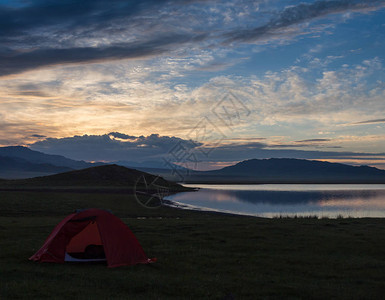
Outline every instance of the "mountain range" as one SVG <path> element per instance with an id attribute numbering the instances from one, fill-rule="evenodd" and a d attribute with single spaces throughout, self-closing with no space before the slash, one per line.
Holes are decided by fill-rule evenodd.
<path id="1" fill-rule="evenodd" d="M 49 175 L 79 169 L 100 165 L 100 163 L 94 164 L 82 161 L 77 161 L 58 155 L 51 155 L 29 149 L 29 148 L 21 146 L 11 146 L 9 147 L 0 147 L 0 178 L 13 179 L 26 178 Z"/>
<path id="2" fill-rule="evenodd" d="M 23 146 L 11 146 L 7 147 L 0 147 L 0 178 L 9 179 L 17 179 L 30 178 L 40 176 L 45 176 L 75 170 L 98 166 L 107 165 L 106 163 L 100 162 L 92 163 L 83 161 L 79 161 L 67 158 L 63 156 L 46 154 L 38 151 L 35 151 Z M 165 164 L 161 161 L 146 161 L 142 162 L 128 161 L 115 161 L 109 163 L 139 170 L 150 173 L 164 175 L 170 180 L 176 180 L 176 177 L 171 175 L 169 169 L 165 169 Z"/>
<path id="3" fill-rule="evenodd" d="M 343 164 L 301 159 L 281 158 L 272 158 L 270 159 L 253 159 L 240 162 L 234 165 L 217 170 L 201 172 L 193 172 L 187 177 L 185 181 L 191 183 L 266 183 L 362 183 L 385 183 L 385 170 L 381 170 L 373 167 L 365 166 L 354 166 Z"/>
<path id="4" fill-rule="evenodd" d="M 144 162 L 126 161 L 114 162 L 114 164 L 161 176 L 170 181 L 182 181 L 186 183 L 385 183 L 385 170 L 367 166 L 352 166 L 343 164 L 300 159 L 280 158 L 272 158 L 270 159 L 253 159 L 240 162 L 235 165 L 212 171 L 196 171 L 180 168 L 183 178 L 177 176 L 173 170 L 164 168 L 161 162 Z M 32 150 L 26 147 L 18 146 L 14 147 L 0 147 L 0 179 L 19 179 L 50 175 L 106 165 L 106 163 L 92 163 L 74 160 L 58 155 L 51 155 Z M 110 171 L 104 175 L 118 182 L 120 180 Z M 74 172 L 71 176 L 81 173 Z M 54 180 L 63 175 L 57 175 Z M 119 170 L 115 167 L 115 172 Z M 105 171 L 110 169 L 100 169 Z"/>

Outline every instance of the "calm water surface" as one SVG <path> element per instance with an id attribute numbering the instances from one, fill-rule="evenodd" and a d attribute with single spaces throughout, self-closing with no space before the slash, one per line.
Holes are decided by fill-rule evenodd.
<path id="1" fill-rule="evenodd" d="M 273 184 L 251 185 L 207 185 L 186 185 L 185 186 L 201 188 L 196 192 L 187 192 L 168 196 L 167 199 L 172 201 L 177 205 L 198 209 L 204 209 L 252 215 L 265 217 L 286 216 L 313 216 L 334 218 L 338 216 L 349 217 L 385 217 L 385 184 L 362 185 L 320 184 Z"/>

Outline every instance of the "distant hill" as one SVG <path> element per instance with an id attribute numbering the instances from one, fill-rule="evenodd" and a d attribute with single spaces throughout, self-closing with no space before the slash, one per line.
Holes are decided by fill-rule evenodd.
<path id="1" fill-rule="evenodd" d="M 385 170 L 381 170 L 373 167 L 363 166 L 353 166 L 337 163 L 299 159 L 274 158 L 270 159 L 254 159 L 243 161 L 232 166 L 226 167 L 219 170 L 200 172 L 194 172 L 184 181 L 192 183 L 195 182 L 205 183 L 209 182 L 228 183 L 232 182 L 235 183 L 385 183 Z"/>
<path id="2" fill-rule="evenodd" d="M 73 169 L 66 167 L 62 167 L 56 166 L 46 163 L 33 163 L 21 158 L 13 157 L 0 156 L 0 174 L 4 172 L 40 172 L 44 173 L 48 172 L 57 173 L 70 171 Z"/>
<path id="3" fill-rule="evenodd" d="M 145 172 L 161 176 L 168 180 L 176 181 L 180 179 L 180 176 L 175 176 L 174 170 L 178 170 L 178 172 L 185 173 L 190 173 L 192 170 L 177 165 L 170 162 L 160 161 L 146 161 L 142 162 L 126 161 L 117 161 L 110 164 L 115 164 L 130 168 L 133 168 Z"/>
<path id="4" fill-rule="evenodd" d="M 83 161 L 78 161 L 67 158 L 63 156 L 46 154 L 41 152 L 32 150 L 26 147 L 20 146 L 10 146 L 8 147 L 0 147 L 0 156 L 21 158 L 30 162 L 39 164 L 44 163 L 50 164 L 58 166 L 63 166 L 68 167 L 74 169 L 79 169 L 89 167 L 94 164 Z"/>
<path id="5" fill-rule="evenodd" d="M 62 173 L 48 176 L 24 179 L 0 181 L 0 187 L 4 188 L 15 187 L 34 187 L 91 187 L 97 188 L 106 187 L 123 187 L 132 189 L 138 183 L 139 188 L 147 184 L 149 187 L 152 183 L 162 187 L 166 187 L 175 190 L 184 188 L 178 184 L 166 180 L 160 177 L 133 169 L 128 169 L 128 168 L 116 165 L 106 165 Z"/>
<path id="6" fill-rule="evenodd" d="M 78 169 L 82 169 L 98 165 L 102 163 L 96 164 L 89 163 L 82 161 L 78 161 L 66 158 L 66 157 L 58 155 L 51 155 L 29 149 L 29 148 L 21 146 L 12 146 L 8 147 L 0 147 L 0 178 L 14 179 L 25 178 L 48 175 Z"/>
<path id="7" fill-rule="evenodd" d="M 115 162 L 111 162 L 111 164 L 121 165 L 122 166 L 130 168 L 141 169 L 149 168 L 154 169 L 164 169 L 165 167 L 165 163 L 161 161 L 146 161 L 142 162 L 128 161 L 113 161 Z"/>

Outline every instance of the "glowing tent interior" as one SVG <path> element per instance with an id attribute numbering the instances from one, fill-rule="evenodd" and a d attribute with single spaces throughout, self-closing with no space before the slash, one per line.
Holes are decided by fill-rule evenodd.
<path id="1" fill-rule="evenodd" d="M 88 209 L 75 212 L 62 220 L 54 229 L 48 237 L 43 245 L 29 260 L 41 262 L 48 262 L 63 263 L 67 261 L 85 262 L 90 261 L 106 261 L 109 267 L 114 267 L 155 262 L 157 260 L 148 258 L 142 248 L 135 236 L 128 227 L 118 218 L 109 212 L 104 210 L 96 209 Z"/>

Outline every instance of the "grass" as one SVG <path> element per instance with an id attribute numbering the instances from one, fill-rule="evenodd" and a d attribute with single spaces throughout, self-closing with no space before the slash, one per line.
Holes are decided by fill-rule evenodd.
<path id="1" fill-rule="evenodd" d="M 136 203 L 134 196 L 121 193 L 90 193 L 18 192 L 2 191 L 0 195 L 0 299 L 27 298 L 32 299 L 50 298 L 61 299 L 72 297 L 78 299 L 205 299 L 375 299 L 382 298 L 385 291 L 385 219 L 341 219 L 285 218 L 268 219 L 179 210 L 170 208 L 146 209 Z M 110 209 L 126 223 L 136 235 L 149 257 L 158 257 L 158 263 L 110 269 L 102 264 L 54 264 L 29 262 L 28 258 L 40 247 L 55 225 L 76 208 L 94 207 Z"/>

